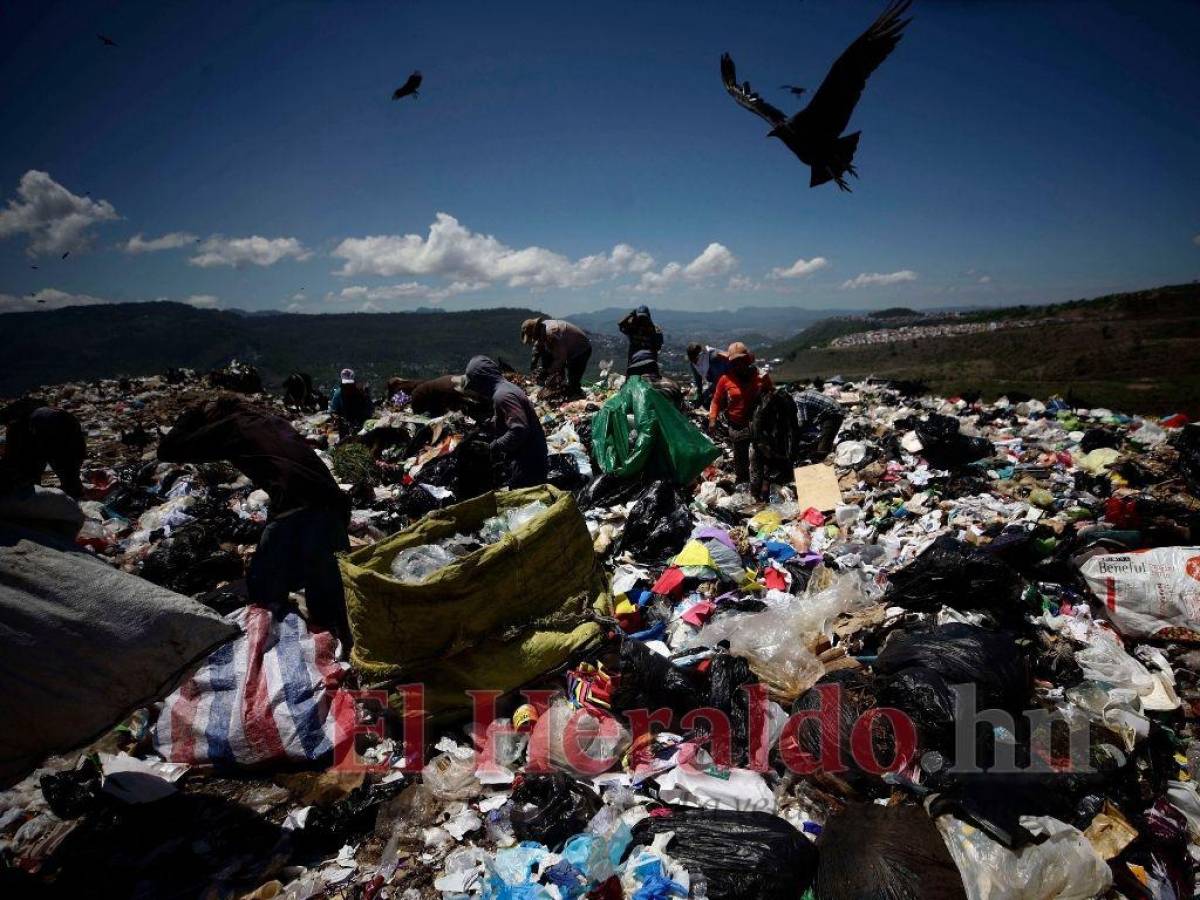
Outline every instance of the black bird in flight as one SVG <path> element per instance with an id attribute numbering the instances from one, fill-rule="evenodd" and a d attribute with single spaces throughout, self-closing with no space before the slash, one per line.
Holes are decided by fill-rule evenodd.
<path id="1" fill-rule="evenodd" d="M 410 95 L 417 97 L 419 96 L 418 91 L 422 81 L 422 76 L 420 70 L 413 72 L 408 78 L 403 85 L 396 89 L 392 96 L 392 100 L 398 100 Z"/>
<path id="2" fill-rule="evenodd" d="M 857 177 L 853 162 L 861 132 L 841 136 L 860 98 L 868 77 L 895 48 L 909 19 L 902 19 L 912 0 L 892 0 L 875 22 L 845 50 L 833 65 L 806 107 L 789 118 L 750 89 L 748 82 L 738 85 L 733 59 L 726 53 L 721 56 L 721 74 L 726 89 L 738 104 L 765 119 L 773 127 L 767 136 L 778 137 L 811 171 L 810 188 L 833 180 L 843 192 L 850 190 L 845 178 L 846 172 Z"/>
<path id="3" fill-rule="evenodd" d="M 806 92 L 806 88 L 801 86 L 796 86 L 788 84 L 783 84 L 781 88 L 789 91 L 796 96 L 801 96 Z"/>
<path id="4" fill-rule="evenodd" d="M 31 265 L 30 268 L 34 270 L 38 270 L 40 268 L 36 265 Z"/>
<path id="5" fill-rule="evenodd" d="M 70 255 L 70 251 L 68 250 L 62 254 L 61 259 L 65 259 Z"/>
<path id="6" fill-rule="evenodd" d="M 113 47 L 118 47 L 118 45 L 111 37 L 101 34 L 96 35 L 100 41 L 106 46 Z"/>

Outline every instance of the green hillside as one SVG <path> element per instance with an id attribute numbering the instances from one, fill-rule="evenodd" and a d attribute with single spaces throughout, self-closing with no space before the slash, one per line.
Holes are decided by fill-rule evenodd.
<path id="1" fill-rule="evenodd" d="M 1085 403 L 1141 413 L 1200 412 L 1200 285 L 1188 284 L 1038 307 L 1016 307 L 975 312 L 957 321 L 1045 320 L 1031 327 L 840 348 L 813 349 L 812 328 L 768 351 L 783 360 L 776 370 L 781 379 L 828 377 L 836 374 L 922 380 L 936 393 L 981 392 L 988 397 L 1019 390 L 1039 397 L 1070 392 Z"/>
<path id="2" fill-rule="evenodd" d="M 494 309 L 465 312 L 418 311 L 402 313 L 306 315 L 285 314 L 249 315 L 234 311 L 199 310 L 179 303 L 154 302 L 66 308 L 52 311 L 8 314 L 0 317 L 0 396 L 12 396 L 38 385 L 127 375 L 141 376 L 161 373 L 174 366 L 205 372 L 238 358 L 258 366 L 267 385 L 277 384 L 292 371 L 307 371 L 320 383 L 331 384 L 342 366 L 355 368 L 360 377 L 377 384 L 394 374 L 422 376 L 461 371 L 470 357 L 478 353 L 502 357 L 523 369 L 529 358 L 519 339 L 520 321 L 536 313 L 523 309 Z"/>

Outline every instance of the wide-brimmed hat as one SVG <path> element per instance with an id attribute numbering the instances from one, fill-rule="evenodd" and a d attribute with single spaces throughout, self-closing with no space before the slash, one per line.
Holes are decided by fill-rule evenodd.
<path id="1" fill-rule="evenodd" d="M 730 344 L 726 352 L 726 357 L 730 363 L 735 363 L 744 360 L 750 363 L 754 362 L 754 355 L 744 343 L 739 341 L 736 341 Z"/>
<path id="2" fill-rule="evenodd" d="M 538 326 L 547 319 L 544 315 L 537 317 L 524 320 L 521 326 L 521 339 L 524 344 L 532 344 L 536 342 Z"/>

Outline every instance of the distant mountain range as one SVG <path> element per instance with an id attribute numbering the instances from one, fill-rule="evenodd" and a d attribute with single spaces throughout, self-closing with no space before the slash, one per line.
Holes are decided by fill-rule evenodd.
<path id="1" fill-rule="evenodd" d="M 342 367 L 351 367 L 381 393 L 382 382 L 393 375 L 429 376 L 462 371 L 472 354 L 501 357 L 522 370 L 528 363 L 528 351 L 520 344 L 520 323 L 537 311 L 505 308 L 459 312 L 424 311 L 397 313 L 307 315 L 204 310 L 169 301 L 71 307 L 49 311 L 11 313 L 0 316 L 0 396 L 14 396 L 39 385 L 122 376 L 148 376 L 176 367 L 206 372 L 238 359 L 257 366 L 267 386 L 278 385 L 291 371 L 309 372 L 319 384 L 331 385 Z"/>
<path id="2" fill-rule="evenodd" d="M 779 307 L 745 307 L 734 310 L 713 310 L 709 311 L 658 309 L 650 309 L 655 322 L 663 331 L 669 343 L 683 345 L 692 341 L 719 344 L 740 340 L 750 343 L 777 342 L 783 337 L 797 334 L 809 326 L 826 318 L 866 315 L 868 311 L 856 309 L 825 310 Z M 617 324 L 634 307 L 630 306 L 569 315 L 565 318 L 590 332 L 619 336 Z"/>

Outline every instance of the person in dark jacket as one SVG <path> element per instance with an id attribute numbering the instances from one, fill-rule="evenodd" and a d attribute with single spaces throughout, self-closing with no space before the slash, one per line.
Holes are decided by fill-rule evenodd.
<path id="1" fill-rule="evenodd" d="M 353 369 L 346 368 L 340 372 L 340 385 L 334 392 L 330 399 L 328 411 L 339 419 L 346 426 L 339 431 L 346 432 L 357 432 L 373 414 L 373 404 L 367 391 L 358 385 Z"/>
<path id="2" fill-rule="evenodd" d="M 282 607 L 291 591 L 303 588 L 312 624 L 336 634 L 348 652 L 351 642 L 341 577 L 334 554 L 349 549 L 347 534 L 351 503 L 315 452 L 285 419 L 258 409 L 236 398 L 225 397 L 196 404 L 183 412 L 159 445 L 158 458 L 166 462 L 193 463 L 227 461 L 270 496 L 269 517 L 246 576 L 250 602 L 274 608 Z"/>
<path id="3" fill-rule="evenodd" d="M 87 454 L 86 439 L 78 419 L 67 411 L 47 406 L 36 400 L 28 398 L 14 402 L 0 411 L 0 421 L 7 428 L 4 455 L 0 463 L 0 490 L 39 484 L 48 464 L 58 477 L 63 492 L 78 499 L 84 492 L 79 472 Z"/>
<path id="4" fill-rule="evenodd" d="M 656 356 L 649 351 L 642 350 L 635 353 L 629 364 L 627 371 L 628 376 L 638 375 L 653 389 L 668 399 L 677 410 L 683 411 L 684 397 L 682 388 L 672 379 L 662 375 Z"/>
<path id="5" fill-rule="evenodd" d="M 465 372 L 467 389 L 491 399 L 495 412 L 495 426 L 500 435 L 489 444 L 492 455 L 502 459 L 511 467 L 507 486 L 511 488 L 526 487 L 545 483 L 548 469 L 548 450 L 544 431 L 536 412 L 523 390 L 505 379 L 498 364 L 488 357 L 476 356 L 470 360 Z"/>
<path id="6" fill-rule="evenodd" d="M 646 351 L 652 354 L 656 362 L 664 341 L 662 331 L 654 324 L 648 307 L 643 305 L 638 307 L 621 320 L 618 326 L 620 331 L 627 336 L 629 343 L 627 365 L 633 362 L 634 355 L 641 351 Z"/>

